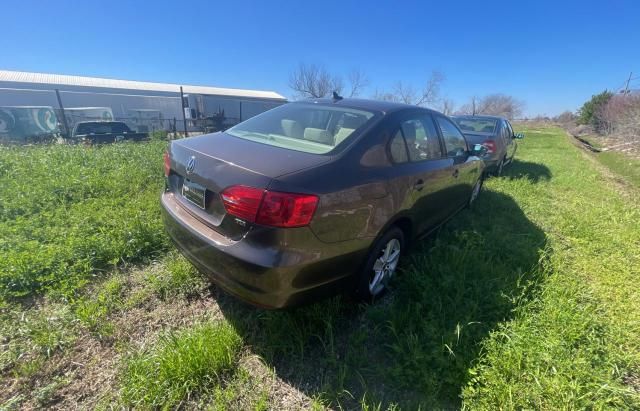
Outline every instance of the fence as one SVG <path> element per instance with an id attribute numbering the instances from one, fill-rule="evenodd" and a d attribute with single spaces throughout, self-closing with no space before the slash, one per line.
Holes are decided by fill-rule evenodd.
<path id="1" fill-rule="evenodd" d="M 225 130 L 239 122 L 238 118 L 215 116 L 200 119 L 164 118 L 147 118 L 139 116 L 115 116 L 92 113 L 71 113 L 62 109 L 53 109 L 46 107 L 20 107 L 12 108 L 0 107 L 0 143 L 16 143 L 20 144 L 39 143 L 47 143 L 60 140 L 74 140 L 77 126 L 82 123 L 111 121 L 125 124 L 131 132 L 149 134 L 159 131 L 166 131 L 169 139 L 180 138 L 187 136 L 211 133 Z"/>
<path id="2" fill-rule="evenodd" d="M 79 123 L 97 121 L 115 121 L 123 123 L 132 131 L 138 133 L 151 133 L 162 129 L 172 137 L 209 133 L 226 129 L 243 120 L 270 109 L 283 103 L 272 99 L 266 99 L 231 96 L 221 96 L 176 92 L 169 92 L 139 91 L 126 92 L 95 88 L 85 91 L 74 90 L 22 88 L 0 88 L 0 142 L 20 143 L 43 142 L 74 139 L 74 130 Z"/>

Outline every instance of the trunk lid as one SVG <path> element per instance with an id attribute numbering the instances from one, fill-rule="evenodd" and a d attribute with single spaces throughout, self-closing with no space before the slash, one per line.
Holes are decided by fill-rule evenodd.
<path id="1" fill-rule="evenodd" d="M 227 135 L 223 133 L 218 133 L 173 141 L 170 150 L 172 172 L 168 180 L 169 190 L 174 193 L 176 199 L 193 215 L 213 229 L 234 240 L 240 240 L 250 228 L 250 224 L 227 214 L 220 193 L 226 188 L 233 185 L 241 185 L 267 189 L 272 179 L 277 177 L 321 164 L 331 159 L 327 156 L 305 153 L 263 144 Z"/>

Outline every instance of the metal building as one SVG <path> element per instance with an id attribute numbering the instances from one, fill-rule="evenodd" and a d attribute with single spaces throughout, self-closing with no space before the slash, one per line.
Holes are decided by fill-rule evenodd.
<path id="1" fill-rule="evenodd" d="M 16 121 L 15 112 L 23 113 L 23 109 L 36 107 L 53 109 L 57 117 L 60 129 L 72 128 L 74 123 L 85 120 L 114 119 L 125 122 L 131 127 L 140 131 L 149 131 L 177 127 L 177 131 L 183 131 L 185 117 L 188 130 L 205 131 L 207 125 L 215 124 L 219 127 L 227 127 L 286 102 L 284 97 L 276 92 L 134 81 L 0 70 L 0 134 L 8 131 Z M 181 86 L 184 98 L 181 102 Z"/>

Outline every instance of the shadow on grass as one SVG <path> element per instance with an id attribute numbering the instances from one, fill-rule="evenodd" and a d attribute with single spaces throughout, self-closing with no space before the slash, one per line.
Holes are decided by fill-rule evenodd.
<path id="1" fill-rule="evenodd" d="M 552 174 L 549 168 L 542 164 L 538 163 L 523 161 L 515 158 L 512 163 L 506 168 L 503 177 L 511 179 L 527 179 L 535 183 L 542 181 L 551 180 Z"/>
<path id="2" fill-rule="evenodd" d="M 479 355 L 482 340 L 496 329 L 498 323 L 512 318 L 516 306 L 523 300 L 531 298 L 541 277 L 540 261 L 546 247 L 545 234 L 527 219 L 511 197 L 485 189 L 472 211 L 465 210 L 444 226 L 437 234 L 419 242 L 404 260 L 391 293 L 372 306 L 359 306 L 336 298 L 290 311 L 263 311 L 246 306 L 230 297 L 221 296 L 219 303 L 226 317 L 240 332 L 248 346 L 274 368 L 278 377 L 311 397 L 319 397 L 329 404 L 349 409 L 360 408 L 362 402 L 382 405 L 383 410 L 392 403 L 406 409 L 425 408 L 455 408 L 460 406 L 460 393 L 471 377 L 469 372 Z M 530 163 L 517 162 L 513 171 L 531 176 L 550 175 L 540 167 L 532 167 Z"/>

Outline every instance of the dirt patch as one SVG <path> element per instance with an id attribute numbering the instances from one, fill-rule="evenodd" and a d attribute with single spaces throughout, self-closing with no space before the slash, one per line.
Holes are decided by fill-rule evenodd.
<path id="1" fill-rule="evenodd" d="M 638 393 L 640 393 L 640 370 L 635 371 L 628 374 L 623 378 L 623 382 L 627 385 L 631 387 L 632 389 Z"/>
<path id="2" fill-rule="evenodd" d="M 311 398 L 306 395 L 302 392 L 277 376 L 276 372 L 268 367 L 259 356 L 247 353 L 241 361 L 241 366 L 249 372 L 261 388 L 267 395 L 270 405 L 272 409 L 292 410 L 307 409 L 311 408 Z M 249 407 L 240 407 L 237 409 L 246 409 Z"/>
<path id="3" fill-rule="evenodd" d="M 224 300 L 229 298 L 214 287 L 204 286 L 198 295 L 161 299 L 149 287 L 146 281 L 150 272 L 163 269 L 162 264 L 158 263 L 134 269 L 127 273 L 125 289 L 122 297 L 127 306 L 107 316 L 113 332 L 105 337 L 81 327 L 78 335 L 71 345 L 43 360 L 40 368 L 26 377 L 16 377 L 9 371 L 3 377 L 0 404 L 25 409 L 43 408 L 56 409 L 90 409 L 117 404 L 119 380 L 123 359 L 131 353 L 153 345 L 163 333 L 205 321 L 223 320 L 224 316 L 218 305 L 218 298 Z M 276 409 L 308 409 L 313 399 L 282 379 L 257 356 L 247 349 L 241 358 L 239 367 L 249 374 L 251 378 L 231 384 L 242 384 L 236 390 L 247 394 L 234 399 L 228 406 L 238 409 L 252 408 L 252 404 L 246 403 L 263 395 L 268 404 Z M 187 408 L 197 408 L 201 404 L 189 402 L 182 405 Z"/>

